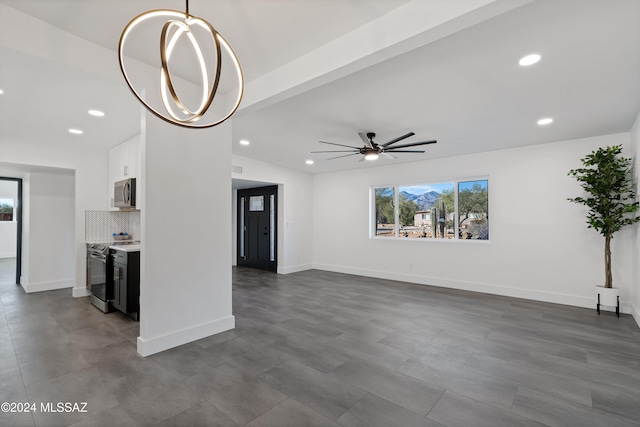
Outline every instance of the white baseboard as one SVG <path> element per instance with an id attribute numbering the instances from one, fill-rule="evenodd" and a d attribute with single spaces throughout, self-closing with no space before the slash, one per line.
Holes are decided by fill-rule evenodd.
<path id="1" fill-rule="evenodd" d="M 29 282 L 24 280 L 24 275 L 21 279 L 21 284 L 24 289 L 26 293 L 30 293 L 46 291 L 59 289 L 70 288 L 74 287 L 76 281 L 71 279 L 65 280 L 56 281 L 33 283 L 27 283 Z"/>
<path id="2" fill-rule="evenodd" d="M 447 279 L 443 278 L 413 275 L 357 268 L 324 264 L 314 264 L 312 268 L 322 270 L 392 280 L 462 290 L 498 295 L 517 298 L 596 309 L 596 297 L 591 298 L 582 296 L 517 288 L 499 285 Z M 622 313 L 632 314 L 632 305 L 622 303 L 620 309 Z M 640 320 L 640 313 L 636 310 L 637 316 L 636 321 Z M 602 307 L 606 312 L 612 308 Z"/>
<path id="3" fill-rule="evenodd" d="M 74 287 L 72 292 L 72 296 L 76 298 L 81 297 L 85 297 L 90 296 L 90 292 L 88 291 L 86 287 Z"/>
<path id="4" fill-rule="evenodd" d="M 639 328 L 640 326 L 640 309 L 634 305 L 632 305 L 632 308 L 631 313 L 638 326 Z"/>
<path id="5" fill-rule="evenodd" d="M 137 337 L 137 352 L 144 357 L 210 336 L 235 328 L 235 317 L 232 315 L 227 317 L 210 322 L 151 338 Z"/>
<path id="6" fill-rule="evenodd" d="M 288 274 L 307 270 L 311 269 L 314 267 L 310 264 L 301 264 L 303 265 L 298 265 L 287 267 L 278 267 L 277 269 L 277 273 L 280 274 Z"/>

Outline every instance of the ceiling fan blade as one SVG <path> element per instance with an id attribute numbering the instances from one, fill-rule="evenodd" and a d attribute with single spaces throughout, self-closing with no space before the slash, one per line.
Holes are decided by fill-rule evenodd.
<path id="1" fill-rule="evenodd" d="M 364 143 L 366 147 L 373 148 L 373 147 L 370 140 L 368 139 L 367 134 L 363 132 L 359 132 L 358 134 Z"/>
<path id="2" fill-rule="evenodd" d="M 425 151 L 423 150 L 386 150 L 385 153 L 425 153 Z"/>
<path id="3" fill-rule="evenodd" d="M 410 132 L 406 134 L 392 140 L 386 143 L 381 145 L 383 147 L 387 147 L 390 145 L 407 138 L 412 136 L 415 135 L 413 132 Z"/>
<path id="4" fill-rule="evenodd" d="M 320 143 L 333 145 L 345 147 L 356 149 L 359 149 L 359 147 L 357 147 L 341 144 L 329 142 L 321 141 L 317 141 Z"/>
<path id="5" fill-rule="evenodd" d="M 359 162 L 363 162 L 365 160 L 365 156 L 363 156 L 357 161 Z"/>
<path id="6" fill-rule="evenodd" d="M 346 152 L 359 152 L 359 150 L 331 150 L 327 151 L 313 151 L 309 153 L 329 153 Z"/>
<path id="7" fill-rule="evenodd" d="M 386 152 L 381 152 L 380 154 L 388 158 L 395 159 L 396 159 L 398 158 Z"/>
<path id="8" fill-rule="evenodd" d="M 410 143 L 387 148 L 387 150 L 394 150 L 398 148 L 404 148 L 416 146 L 425 145 L 430 144 L 437 143 L 436 139 L 431 141 L 426 141 Z"/>
<path id="9" fill-rule="evenodd" d="M 326 160 L 330 160 L 344 157 L 355 155 L 356 155 L 360 153 L 354 153 L 350 154 L 334 157 L 326 159 Z"/>

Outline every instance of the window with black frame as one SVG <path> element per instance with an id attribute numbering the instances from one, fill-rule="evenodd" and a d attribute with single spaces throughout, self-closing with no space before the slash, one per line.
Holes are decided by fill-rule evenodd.
<path id="1" fill-rule="evenodd" d="M 456 180 L 448 182 L 419 184 L 415 185 L 373 187 L 375 227 L 371 237 L 378 237 L 406 239 L 489 240 L 488 178 L 474 180 Z"/>

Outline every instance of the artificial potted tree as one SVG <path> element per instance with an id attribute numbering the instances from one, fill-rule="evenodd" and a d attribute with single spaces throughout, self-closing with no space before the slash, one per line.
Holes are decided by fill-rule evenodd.
<path id="1" fill-rule="evenodd" d="M 589 228 L 593 228 L 605 238 L 604 256 L 605 266 L 605 280 L 604 285 L 597 285 L 598 299 L 597 309 L 599 314 L 600 305 L 615 306 L 619 316 L 619 289 L 613 287 L 613 279 L 611 263 L 611 241 L 614 234 L 625 226 L 640 222 L 640 218 L 634 214 L 640 209 L 640 204 L 636 199 L 631 175 L 632 159 L 621 156 L 622 149 L 620 145 L 598 148 L 580 160 L 584 167 L 568 171 L 568 175 L 573 177 L 579 182 L 586 193 L 584 197 L 568 198 L 569 201 L 587 206 L 589 208 L 586 220 Z"/>

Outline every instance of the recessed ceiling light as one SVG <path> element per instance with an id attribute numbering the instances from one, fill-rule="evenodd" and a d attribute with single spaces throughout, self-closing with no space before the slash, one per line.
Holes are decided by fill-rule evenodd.
<path id="1" fill-rule="evenodd" d="M 307 159 L 305 163 L 308 165 L 310 165 L 314 164 L 314 161 L 309 159 L 308 161 Z"/>
<path id="2" fill-rule="evenodd" d="M 69 131 L 69 132 L 73 134 L 77 134 L 78 135 L 83 134 L 83 131 L 78 129 L 71 128 L 67 130 Z"/>
<path id="3" fill-rule="evenodd" d="M 544 118 L 537 121 L 537 124 L 542 126 L 547 125 L 553 122 L 553 119 L 551 118 Z"/>
<path id="4" fill-rule="evenodd" d="M 89 112 L 88 113 L 93 116 L 97 117 L 101 117 L 105 116 L 105 113 L 101 111 L 92 109 L 87 111 Z"/>
<path id="5" fill-rule="evenodd" d="M 534 64 L 538 62 L 541 58 L 542 57 L 538 54 L 532 54 L 525 56 L 519 60 L 519 65 L 524 66 L 529 66 Z"/>
<path id="6" fill-rule="evenodd" d="M 246 145 L 245 146 L 250 144 L 251 143 L 247 140 L 241 140 L 238 142 L 242 145 Z"/>

